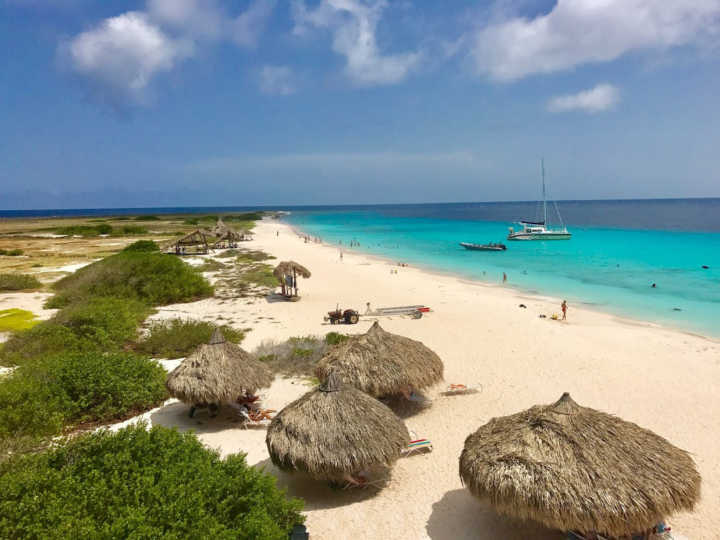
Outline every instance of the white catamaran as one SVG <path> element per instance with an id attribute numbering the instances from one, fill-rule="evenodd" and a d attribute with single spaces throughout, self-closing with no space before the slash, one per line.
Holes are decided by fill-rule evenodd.
<path id="1" fill-rule="evenodd" d="M 544 160 L 541 160 L 542 177 L 543 217 L 542 221 L 519 221 L 518 224 L 522 227 L 521 230 L 516 231 L 510 226 L 507 240 L 565 240 L 570 239 L 572 235 L 563 224 L 557 204 L 553 202 L 560 224 L 560 228 L 548 228 L 547 206 L 545 180 Z"/>

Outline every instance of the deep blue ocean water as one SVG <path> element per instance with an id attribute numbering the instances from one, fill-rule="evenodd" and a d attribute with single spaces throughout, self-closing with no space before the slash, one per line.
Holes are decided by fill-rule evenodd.
<path id="1" fill-rule="evenodd" d="M 536 217 L 537 203 L 488 203 L 409 205 L 294 210 L 287 218 L 290 223 L 308 233 L 346 250 L 351 239 L 360 242 L 360 250 L 391 259 L 492 283 L 500 283 L 504 271 L 508 276 L 508 285 L 527 292 L 566 298 L 571 306 L 580 304 L 623 316 L 655 322 L 720 338 L 720 199 L 628 201 L 572 201 L 559 203 L 560 211 L 574 238 L 568 241 L 505 242 L 507 230 L 515 219 Z M 506 252 L 474 252 L 463 249 L 458 243 L 463 241 L 482 243 L 501 240 L 509 247 Z"/>

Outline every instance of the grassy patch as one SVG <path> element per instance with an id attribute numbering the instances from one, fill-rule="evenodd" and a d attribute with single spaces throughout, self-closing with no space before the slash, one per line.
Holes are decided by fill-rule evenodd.
<path id="1" fill-rule="evenodd" d="M 48 307 L 62 307 L 74 302 L 93 296 L 112 296 L 120 298 L 138 299 L 150 305 L 160 305 L 193 300 L 212 295 L 213 289 L 199 272 L 183 262 L 180 258 L 156 252 L 122 252 L 82 268 L 57 282 L 54 287 L 59 293 L 48 302 Z"/>
<path id="2" fill-rule="evenodd" d="M 202 265 L 196 267 L 199 271 L 204 272 L 213 272 L 222 270 L 228 268 L 228 265 L 225 264 L 214 259 L 206 259 Z"/>
<path id="3" fill-rule="evenodd" d="M 139 240 L 127 246 L 122 250 L 125 252 L 153 252 L 161 250 L 157 243 L 151 240 Z"/>
<path id="4" fill-rule="evenodd" d="M 0 274 L 0 291 L 14 291 L 35 289 L 39 288 L 43 285 L 33 276 L 25 274 Z"/>
<path id="5" fill-rule="evenodd" d="M 56 228 L 54 232 L 58 234 L 70 236 L 76 236 L 91 237 L 98 236 L 102 234 L 109 234 L 113 232 L 112 226 L 106 223 L 102 223 L 95 225 L 75 225 Z"/>
<path id="6" fill-rule="evenodd" d="M 227 249 L 220 253 L 220 254 L 216 255 L 216 257 L 221 258 L 229 258 L 238 256 L 241 253 L 240 250 L 234 249 Z"/>
<path id="7" fill-rule="evenodd" d="M 253 353 L 258 359 L 267 364 L 274 373 L 289 376 L 299 376 L 308 377 L 313 375 L 316 364 L 324 354 L 328 346 L 322 338 L 316 336 L 292 337 L 286 341 L 267 340 L 262 342 Z"/>
<path id="8" fill-rule="evenodd" d="M 155 215 L 142 215 L 134 217 L 134 220 L 139 221 L 160 221 L 159 217 Z"/>
<path id="9" fill-rule="evenodd" d="M 170 319 L 172 320 L 155 322 L 150 326 L 148 334 L 136 344 L 136 350 L 155 357 L 176 358 L 187 356 L 200 345 L 208 342 L 216 326 L 210 322 L 178 319 Z M 223 334 L 227 340 L 236 343 L 241 342 L 244 337 L 244 332 L 222 325 Z"/>
<path id="10" fill-rule="evenodd" d="M 301 500 L 287 498 L 284 492 L 278 489 L 272 476 L 247 464 L 243 453 L 221 459 L 217 451 L 209 450 L 192 434 L 157 426 L 148 431 L 144 424 L 123 429 L 115 433 L 101 432 L 86 435 L 46 452 L 16 458 L 0 466 L 0 516 L 0 538 L 197 538 L 286 540 L 292 526 L 303 521 Z"/>
<path id="11" fill-rule="evenodd" d="M 4 249 L 0 249 L 0 255 L 11 256 L 19 256 L 24 254 L 24 250 L 17 248 L 16 249 L 12 249 L 8 250 Z"/>
<path id="12" fill-rule="evenodd" d="M 275 257 L 262 251 L 256 250 L 243 250 L 237 255 L 236 260 L 240 263 L 249 263 L 258 262 L 262 261 L 275 259 Z"/>
<path id="13" fill-rule="evenodd" d="M 349 337 L 348 335 L 335 332 L 329 332 L 324 338 L 326 345 L 336 345 L 345 342 Z"/>
<path id="14" fill-rule="evenodd" d="M 15 308 L 0 310 L 0 332 L 15 332 L 30 329 L 38 323 L 35 314 L 29 311 Z"/>

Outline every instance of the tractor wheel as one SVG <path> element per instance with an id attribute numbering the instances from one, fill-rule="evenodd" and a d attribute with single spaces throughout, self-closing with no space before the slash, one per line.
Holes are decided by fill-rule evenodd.
<path id="1" fill-rule="evenodd" d="M 349 324 L 357 324 L 359 320 L 359 317 L 357 313 L 352 313 L 346 318 L 346 322 Z"/>

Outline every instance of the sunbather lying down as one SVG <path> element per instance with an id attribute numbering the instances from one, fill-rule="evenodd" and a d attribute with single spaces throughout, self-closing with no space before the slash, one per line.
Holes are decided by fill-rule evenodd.
<path id="1" fill-rule="evenodd" d="M 348 487 L 362 487 L 368 485 L 368 479 L 367 472 L 363 471 L 361 471 L 354 473 L 345 473 L 343 476 L 343 480 Z"/>
<path id="2" fill-rule="evenodd" d="M 254 409 L 250 408 L 248 411 L 248 417 L 253 421 L 272 420 L 272 413 L 277 411 L 270 409 Z"/>

